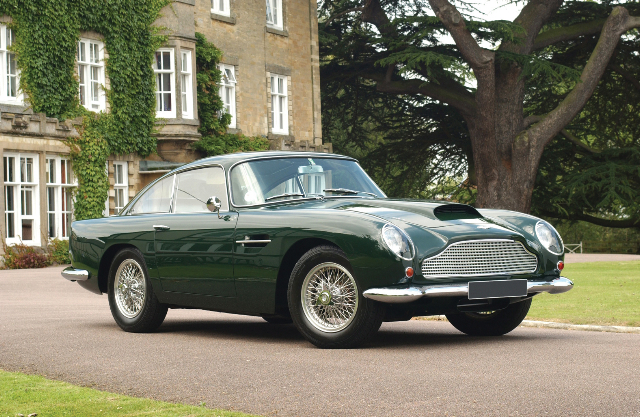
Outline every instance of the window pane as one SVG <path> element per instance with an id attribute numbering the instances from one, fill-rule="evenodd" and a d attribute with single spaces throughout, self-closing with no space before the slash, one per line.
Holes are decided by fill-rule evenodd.
<path id="1" fill-rule="evenodd" d="M 56 237 L 55 224 L 55 215 L 54 213 L 50 213 L 49 215 L 48 213 L 48 234 L 49 238 L 54 238 Z"/>
<path id="2" fill-rule="evenodd" d="M 164 106 L 163 111 L 170 111 L 172 110 L 171 105 L 171 94 L 167 93 L 164 95 L 163 102 L 164 100 Z"/>
<path id="3" fill-rule="evenodd" d="M 33 239 L 33 220 L 22 219 L 22 240 L 24 240 L 29 241 Z"/>
<path id="4" fill-rule="evenodd" d="M 161 91 L 171 92 L 171 74 L 162 74 L 162 85 L 163 89 Z"/>
<path id="5" fill-rule="evenodd" d="M 67 161 L 65 160 L 61 160 L 61 183 L 66 184 L 72 183 L 71 182 L 69 177 L 69 173 L 67 169 Z"/>
<path id="6" fill-rule="evenodd" d="M 170 62 L 170 52 L 164 52 L 162 53 L 163 57 L 163 65 L 162 69 L 165 70 L 169 70 L 173 67 L 172 66 Z"/>
<path id="7" fill-rule="evenodd" d="M 160 52 L 156 52 L 156 58 L 155 69 L 160 70 L 162 69 L 162 53 Z"/>
<path id="8" fill-rule="evenodd" d="M 6 224 L 7 238 L 11 238 L 15 237 L 15 228 L 14 223 L 15 219 L 13 213 L 7 213 L 6 220 Z"/>
<path id="9" fill-rule="evenodd" d="M 210 167 L 208 168 L 196 169 L 177 175 L 176 180 L 177 185 L 176 192 L 176 213 L 182 213 L 209 212 L 206 206 L 206 201 L 213 196 L 218 197 L 222 202 L 222 211 L 228 210 L 227 196 L 223 170 L 218 167 Z"/>
<path id="10" fill-rule="evenodd" d="M 169 212 L 172 194 L 173 176 L 170 176 L 158 182 L 154 185 L 136 202 L 131 211 L 132 214 L 153 213 L 160 213 Z"/>
<path id="11" fill-rule="evenodd" d="M 55 205 L 56 207 L 55 200 L 55 188 L 51 187 L 47 187 L 47 197 L 48 195 L 47 202 L 48 202 L 47 209 L 49 211 L 55 211 Z"/>
<path id="12" fill-rule="evenodd" d="M 268 23 L 273 23 L 273 14 L 271 8 L 271 0 L 266 0 L 266 18 Z"/>
<path id="13" fill-rule="evenodd" d="M 21 214 L 25 216 L 29 216 L 33 215 L 33 198 L 32 200 L 33 195 L 33 191 L 31 187 L 22 187 L 21 194 L 22 192 L 21 199 Z"/>

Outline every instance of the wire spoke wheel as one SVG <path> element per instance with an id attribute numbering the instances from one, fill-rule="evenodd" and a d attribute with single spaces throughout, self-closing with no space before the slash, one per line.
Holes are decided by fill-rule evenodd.
<path id="1" fill-rule="evenodd" d="M 145 277 L 143 270 L 139 263 L 133 259 L 127 259 L 118 266 L 115 276 L 114 290 L 115 300 L 118 308 L 122 315 L 130 319 L 134 318 L 140 314 L 144 307 L 147 288 Z"/>
<path id="2" fill-rule="evenodd" d="M 331 333 L 338 332 L 349 326 L 356 314 L 358 307 L 358 292 L 356 282 L 350 272 L 340 264 L 329 262 L 318 265 L 311 269 L 304 279 L 301 290 L 301 298 L 304 314 L 311 324 L 318 330 Z"/>

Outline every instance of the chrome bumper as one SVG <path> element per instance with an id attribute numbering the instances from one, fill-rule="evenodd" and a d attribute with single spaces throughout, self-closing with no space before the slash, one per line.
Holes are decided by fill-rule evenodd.
<path id="1" fill-rule="evenodd" d="M 80 269 L 77 269 L 73 267 L 67 267 L 60 273 L 64 278 L 73 282 L 78 281 L 84 281 L 88 280 L 90 275 L 88 271 Z"/>
<path id="2" fill-rule="evenodd" d="M 468 284 L 446 284 L 444 285 L 414 286 L 403 288 L 374 288 L 367 290 L 363 293 L 364 297 L 377 301 L 387 303 L 409 303 L 417 300 L 421 298 L 442 297 L 468 297 Z M 557 294 L 566 292 L 572 289 L 574 283 L 570 280 L 562 276 L 551 281 L 529 281 L 527 285 L 528 294 L 535 294 L 543 292 L 547 292 L 551 294 Z"/>

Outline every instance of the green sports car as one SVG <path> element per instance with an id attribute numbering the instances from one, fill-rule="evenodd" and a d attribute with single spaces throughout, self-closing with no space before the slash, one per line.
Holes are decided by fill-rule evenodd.
<path id="1" fill-rule="evenodd" d="M 149 332 L 161 325 L 169 308 L 193 308 L 259 316 L 274 324 L 293 322 L 305 338 L 320 348 L 345 348 L 360 345 L 377 331 L 383 321 L 407 320 L 415 316 L 444 314 L 458 330 L 470 335 L 504 335 L 518 326 L 525 317 L 536 293 L 566 293 L 574 284 L 562 276 L 564 249 L 560 236 L 549 223 L 529 215 L 505 210 L 481 209 L 447 202 L 389 199 L 353 158 L 330 154 L 290 152 L 237 153 L 203 159 L 171 171 L 143 189 L 117 216 L 73 222 L 70 243 L 72 266 L 61 272 L 64 277 L 97 294 L 107 293 L 114 320 L 125 332 Z"/>

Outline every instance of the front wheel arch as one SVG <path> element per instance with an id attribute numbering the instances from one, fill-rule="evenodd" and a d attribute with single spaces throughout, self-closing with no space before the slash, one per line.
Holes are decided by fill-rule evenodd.
<path id="1" fill-rule="evenodd" d="M 128 248 L 133 249 L 137 249 L 134 245 L 128 244 L 115 244 L 108 248 L 104 253 L 100 261 L 98 272 L 98 278 L 99 290 L 105 295 L 108 291 L 108 284 L 109 274 L 112 262 L 116 255 L 122 250 Z"/>
<path id="2" fill-rule="evenodd" d="M 318 246 L 332 246 L 341 249 L 337 244 L 328 240 L 320 238 L 304 238 L 293 243 L 289 248 L 283 257 L 278 272 L 276 284 L 275 301 L 275 313 L 282 315 L 289 316 L 289 312 L 287 294 L 290 276 L 296 264 L 301 257 L 310 250 Z"/>

